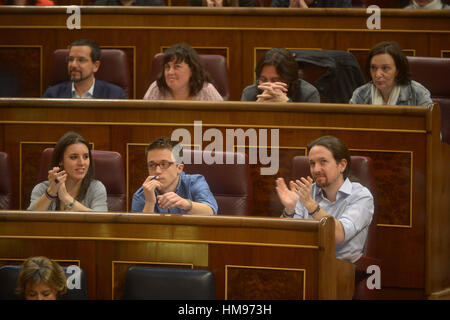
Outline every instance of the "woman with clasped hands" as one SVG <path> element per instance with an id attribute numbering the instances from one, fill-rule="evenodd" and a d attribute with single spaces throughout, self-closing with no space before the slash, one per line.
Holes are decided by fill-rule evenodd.
<path id="1" fill-rule="evenodd" d="M 211 82 L 210 78 L 201 61 L 196 51 L 187 44 L 180 43 L 173 46 L 164 52 L 163 63 L 163 69 L 157 80 L 152 83 L 144 96 L 144 100 L 182 100 L 223 101 L 222 97 Z"/>
<path id="2" fill-rule="evenodd" d="M 107 196 L 105 186 L 99 181 L 93 179 L 94 173 L 94 167 L 89 143 L 80 135 L 74 132 L 69 132 L 62 136 L 56 145 L 53 152 L 50 170 L 48 172 L 48 180 L 40 183 L 34 187 L 31 196 L 31 202 L 28 210 L 42 211 L 51 210 L 84 211 L 108 211 L 106 200 Z"/>

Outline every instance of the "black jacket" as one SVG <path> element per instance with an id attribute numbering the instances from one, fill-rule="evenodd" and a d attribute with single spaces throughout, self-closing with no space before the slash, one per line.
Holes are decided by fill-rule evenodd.
<path id="1" fill-rule="evenodd" d="M 94 99 L 127 99 L 127 96 L 123 89 L 120 87 L 111 83 L 97 79 L 95 81 L 93 96 Z M 44 94 L 42 98 L 72 98 L 72 81 L 66 81 L 53 86 L 47 89 Z"/>
<path id="2" fill-rule="evenodd" d="M 321 96 L 321 102 L 340 103 L 347 103 L 352 96 L 354 90 L 366 82 L 362 73 L 358 62 L 354 56 L 349 52 L 337 50 L 290 50 L 293 54 L 296 61 L 300 64 L 300 69 L 302 63 L 306 63 L 326 68 L 325 73 L 318 78 L 313 84 L 318 89 Z"/>

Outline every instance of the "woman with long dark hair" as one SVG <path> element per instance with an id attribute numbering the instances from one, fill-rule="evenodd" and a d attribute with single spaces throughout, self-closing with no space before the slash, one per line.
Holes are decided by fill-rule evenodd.
<path id="1" fill-rule="evenodd" d="M 356 89 L 353 94 L 349 104 L 395 105 L 426 106 L 432 103 L 429 90 L 419 83 L 411 79 L 408 60 L 397 43 L 393 42 L 384 41 L 375 45 L 370 51 L 367 59 L 366 70 L 367 76 L 371 81 Z"/>
<path id="2" fill-rule="evenodd" d="M 34 187 L 31 196 L 31 202 L 28 210 L 44 211 L 49 210 L 94 211 L 108 211 L 106 200 L 107 196 L 105 186 L 99 181 L 93 179 L 94 173 L 94 164 L 92 160 L 91 149 L 89 144 L 80 134 L 73 132 L 68 132 L 60 138 L 54 149 L 52 157 L 50 170 L 48 172 L 48 180 L 40 183 Z"/>
<path id="3" fill-rule="evenodd" d="M 222 97 L 211 82 L 210 78 L 197 53 L 192 47 L 187 44 L 181 43 L 171 47 L 164 53 L 163 62 L 163 69 L 157 80 L 152 83 L 144 96 L 144 100 L 198 100 L 223 101 Z"/>

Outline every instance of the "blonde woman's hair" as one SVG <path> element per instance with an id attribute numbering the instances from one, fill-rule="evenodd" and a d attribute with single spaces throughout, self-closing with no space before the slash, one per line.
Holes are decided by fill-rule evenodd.
<path id="1" fill-rule="evenodd" d="M 42 282 L 46 283 L 47 285 L 55 290 L 57 297 L 59 297 L 67 292 L 66 276 L 65 273 L 61 266 L 56 262 L 48 258 L 41 256 L 28 258 L 23 264 L 23 268 L 19 275 L 16 293 L 25 299 L 27 286 L 29 285 L 32 287 Z"/>

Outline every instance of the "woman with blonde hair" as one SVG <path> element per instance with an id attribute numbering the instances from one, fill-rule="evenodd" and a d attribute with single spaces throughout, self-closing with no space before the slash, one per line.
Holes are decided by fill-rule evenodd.
<path id="1" fill-rule="evenodd" d="M 42 256 L 28 258 L 23 264 L 23 268 L 18 278 L 18 283 L 16 293 L 23 298 L 27 300 L 55 300 L 67 292 L 66 276 L 62 268 L 57 262 Z"/>

